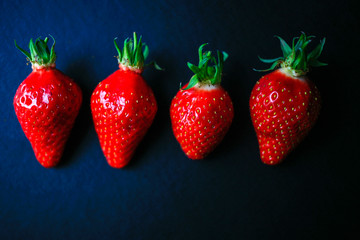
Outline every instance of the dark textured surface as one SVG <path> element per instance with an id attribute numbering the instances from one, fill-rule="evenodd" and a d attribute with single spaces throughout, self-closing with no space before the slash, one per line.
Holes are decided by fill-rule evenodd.
<path id="1" fill-rule="evenodd" d="M 360 169 L 358 147 L 358 94 L 359 16 L 355 1 L 164 1 L 5 1 L 0 2 L 0 74 L 1 78 L 0 93 L 0 239 L 328 239 L 335 237 L 342 239 L 360 239 L 359 202 Z M 279 41 L 272 36 L 278 34 L 288 41 L 302 31 L 317 36 L 316 43 L 322 37 L 328 37 L 322 59 L 329 67 L 315 69 L 310 75 L 322 94 L 323 106 L 319 120 L 308 137 L 280 166 L 272 167 L 263 165 L 260 161 L 256 137 L 249 118 L 248 101 L 252 87 L 261 75 L 251 69 L 265 67 L 257 58 L 257 54 L 267 59 L 280 55 Z M 92 123 L 89 104 L 90 95 L 95 86 L 117 68 L 113 38 L 125 39 L 134 31 L 139 32 L 150 48 L 150 59 L 154 59 L 167 70 L 162 73 L 150 68 L 145 71 L 144 77 L 153 89 L 159 105 L 159 110 L 154 123 L 129 166 L 122 170 L 113 169 L 108 166 L 102 153 Z M 13 109 L 12 100 L 18 86 L 31 70 L 24 57 L 13 45 L 14 38 L 22 46 L 27 46 L 29 39 L 49 35 L 56 37 L 57 67 L 76 81 L 84 92 L 84 102 L 60 166 L 53 169 L 44 169 L 36 160 L 29 143 L 21 130 Z M 229 133 L 219 147 L 204 161 L 192 161 L 186 158 L 172 134 L 169 115 L 169 105 L 181 82 L 186 83 L 192 75 L 186 65 L 187 60 L 196 64 L 198 45 L 209 41 L 208 49 L 222 49 L 231 55 L 225 64 L 223 84 L 233 99 L 235 110 L 235 118 Z"/>

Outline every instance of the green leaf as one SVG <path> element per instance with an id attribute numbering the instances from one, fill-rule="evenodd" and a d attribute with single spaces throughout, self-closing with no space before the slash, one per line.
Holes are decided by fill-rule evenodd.
<path id="1" fill-rule="evenodd" d="M 199 60 L 199 62 L 202 61 L 203 57 L 203 55 L 202 51 L 204 47 L 205 46 L 209 43 L 205 43 L 201 45 L 198 50 Z"/>
<path id="2" fill-rule="evenodd" d="M 131 65 L 135 65 L 135 53 L 134 48 L 135 44 L 131 38 L 128 43 L 129 56 L 129 60 L 131 64 Z"/>
<path id="3" fill-rule="evenodd" d="M 205 51 L 207 52 L 203 53 L 203 58 L 212 58 L 212 52 L 210 51 Z"/>
<path id="4" fill-rule="evenodd" d="M 263 72 L 274 70 L 279 64 L 280 66 L 280 61 L 277 61 L 273 63 L 270 68 L 264 70 L 260 70 L 253 68 L 254 71 Z"/>
<path id="5" fill-rule="evenodd" d="M 48 55 L 49 57 L 47 46 L 45 42 L 38 38 L 35 42 L 35 47 L 40 60 L 41 58 L 43 63 L 47 63 L 49 60 Z"/>
<path id="6" fill-rule="evenodd" d="M 315 60 L 319 57 L 322 51 L 325 42 L 325 38 L 321 40 L 319 45 L 310 53 L 307 53 L 307 49 L 312 40 L 315 36 L 306 36 L 306 34 L 302 32 L 300 37 L 294 37 L 292 40 L 292 46 L 291 48 L 281 37 L 275 36 L 280 40 L 280 44 L 284 57 L 282 57 L 271 59 L 266 59 L 258 58 L 263 62 L 268 63 L 272 63 L 271 67 L 265 70 L 261 70 L 253 69 L 256 71 L 269 71 L 273 70 L 280 65 L 283 68 L 288 68 L 293 70 L 294 74 L 296 73 L 296 76 L 300 76 L 306 74 L 308 71 L 309 66 L 324 66 L 325 64 Z"/>
<path id="7" fill-rule="evenodd" d="M 302 63 L 304 60 L 304 56 L 303 52 L 301 48 L 299 48 L 300 56 L 298 58 L 297 57 L 293 63 L 292 67 L 297 70 L 302 68 L 300 67 L 304 64 Z"/>
<path id="8" fill-rule="evenodd" d="M 56 55 L 54 50 L 56 41 L 55 40 L 53 36 L 51 35 L 49 36 L 52 38 L 53 42 L 50 52 L 50 63 L 54 63 L 56 59 Z"/>
<path id="9" fill-rule="evenodd" d="M 304 34 L 300 34 L 302 35 L 299 37 L 297 42 L 294 48 L 295 51 L 299 51 L 297 50 L 303 45 L 304 39 Z"/>
<path id="10" fill-rule="evenodd" d="M 149 54 L 149 49 L 147 45 L 144 45 L 144 51 L 143 52 L 144 60 L 146 60 Z"/>
<path id="11" fill-rule="evenodd" d="M 307 58 L 309 62 L 310 61 L 313 59 L 317 59 L 321 55 L 325 42 L 326 39 L 324 37 L 320 42 L 319 46 L 318 44 L 317 46 L 313 51 L 309 53 Z"/>
<path id="12" fill-rule="evenodd" d="M 206 78 L 210 78 L 210 79 L 215 77 L 216 70 L 216 66 L 209 66 L 211 67 L 207 67 L 206 76 L 209 76 Z"/>
<path id="13" fill-rule="evenodd" d="M 220 83 L 221 77 L 221 72 L 219 68 L 215 68 L 215 72 L 214 77 L 210 80 L 212 85 L 216 85 L 219 81 Z"/>
<path id="14" fill-rule="evenodd" d="M 200 70 L 197 66 L 196 66 L 193 64 L 189 62 L 187 62 L 188 67 L 192 70 L 191 71 L 195 73 L 195 74 L 201 71 Z"/>
<path id="15" fill-rule="evenodd" d="M 305 41 L 301 47 L 301 49 L 306 50 L 306 49 L 308 45 L 311 41 L 312 40 L 308 40 L 306 41 Z"/>
<path id="16" fill-rule="evenodd" d="M 187 65 L 194 73 L 187 86 L 184 90 L 188 89 L 194 86 L 198 83 L 210 84 L 214 85 L 215 84 L 220 84 L 221 80 L 221 76 L 223 68 L 223 64 L 226 58 L 228 58 L 228 54 L 225 52 L 217 51 L 217 59 L 213 56 L 211 51 L 203 52 L 203 48 L 208 44 L 206 43 L 200 46 L 198 50 L 199 56 L 199 62 L 198 66 L 188 62 Z"/>
<path id="17" fill-rule="evenodd" d="M 198 67 L 199 65 L 200 70 L 202 68 L 206 68 L 208 64 L 211 59 L 212 58 L 210 58 L 206 56 L 207 57 L 205 57 L 200 61 Z"/>
<path id="18" fill-rule="evenodd" d="M 41 66 L 49 66 L 55 63 L 56 57 L 55 50 L 54 52 L 55 43 L 55 39 L 50 34 L 50 36 L 53 40 L 53 44 L 50 50 L 47 44 L 48 44 L 49 39 L 47 36 L 44 40 L 39 37 L 34 42 L 33 39 L 30 39 L 28 47 L 29 47 L 29 52 L 28 52 L 21 48 L 17 45 L 16 41 L 15 40 L 15 45 L 29 60 L 33 65 L 35 63 Z"/>
<path id="19" fill-rule="evenodd" d="M 283 57 L 279 57 L 274 59 L 264 59 L 258 56 L 259 60 L 265 63 L 272 63 L 276 61 L 283 60 L 285 59 Z"/>
<path id="20" fill-rule="evenodd" d="M 294 37 L 292 41 L 292 52 L 295 51 L 295 41 L 300 38 L 298 37 Z"/>
<path id="21" fill-rule="evenodd" d="M 114 44 L 117 51 L 119 55 L 119 64 L 125 66 L 141 70 L 150 65 L 154 66 L 157 70 L 163 70 L 160 66 L 153 62 L 146 64 L 145 65 L 145 60 L 148 56 L 149 54 L 149 50 L 148 46 L 144 43 L 142 41 L 142 36 L 138 37 L 135 31 L 133 34 L 133 39 L 131 38 L 127 38 L 124 40 L 124 44 L 122 50 L 120 48 L 117 44 L 116 41 L 117 38 L 114 39 Z"/>
<path id="22" fill-rule="evenodd" d="M 223 61 L 226 61 L 228 57 L 229 56 L 226 52 L 222 51 L 223 57 Z"/>
<path id="23" fill-rule="evenodd" d="M 115 47 L 118 53 L 118 57 L 119 63 L 122 59 L 122 54 L 120 49 L 116 41 L 117 38 L 114 38 L 114 41 L 113 39 Z"/>
<path id="24" fill-rule="evenodd" d="M 131 53 L 130 42 L 128 38 L 126 39 L 125 39 L 124 43 L 123 56 L 122 61 L 132 66 Z"/>
<path id="25" fill-rule="evenodd" d="M 215 72 L 211 82 L 213 85 L 221 82 L 221 76 L 223 68 L 224 57 L 222 52 L 218 51 L 217 50 L 218 64 L 215 64 L 214 68 Z"/>
<path id="26" fill-rule="evenodd" d="M 133 51 L 136 55 L 136 49 L 137 51 L 138 44 L 140 45 L 141 45 L 141 35 L 140 38 L 139 43 L 138 43 L 137 38 L 137 34 L 134 32 L 133 33 L 133 42 L 134 42 L 133 46 L 134 44 Z"/>
<path id="27" fill-rule="evenodd" d="M 154 60 L 153 64 L 156 70 L 157 69 L 158 70 L 162 70 L 162 71 L 165 69 L 161 68 Z"/>
<path id="28" fill-rule="evenodd" d="M 21 51 L 29 60 L 31 60 L 31 56 L 30 53 L 23 49 L 19 46 L 18 45 L 16 42 L 16 40 L 14 40 L 15 45 L 17 49 Z"/>
<path id="29" fill-rule="evenodd" d="M 197 75 L 195 75 L 197 74 L 193 75 L 188 84 L 186 88 L 182 90 L 186 90 L 191 88 L 195 86 L 199 81 Z"/>
<path id="30" fill-rule="evenodd" d="M 144 67 L 143 66 L 144 61 L 142 52 L 140 48 L 135 52 L 134 62 L 133 63 L 140 68 Z"/>
<path id="31" fill-rule="evenodd" d="M 152 66 L 157 70 L 161 70 L 161 71 L 165 70 L 165 69 L 161 67 L 154 61 L 153 61 L 149 63 L 144 65 L 144 67 Z"/>
<path id="32" fill-rule="evenodd" d="M 283 55 L 286 59 L 287 56 L 291 54 L 292 50 L 288 44 L 280 37 L 278 36 L 274 36 L 277 37 L 280 41 L 281 47 L 282 53 L 283 51 Z"/>
<path id="33" fill-rule="evenodd" d="M 315 59 L 316 60 L 312 60 L 310 63 L 309 61 L 309 64 L 311 67 L 316 67 L 327 66 L 328 64 L 327 63 L 323 63 Z"/>
<path id="34" fill-rule="evenodd" d="M 223 52 L 217 51 L 218 63 L 219 68 L 222 70 L 224 61 L 224 57 Z"/>
<path id="35" fill-rule="evenodd" d="M 34 44 L 32 39 L 30 39 L 29 46 L 29 48 L 31 56 L 31 61 L 37 61 L 37 55 Z"/>

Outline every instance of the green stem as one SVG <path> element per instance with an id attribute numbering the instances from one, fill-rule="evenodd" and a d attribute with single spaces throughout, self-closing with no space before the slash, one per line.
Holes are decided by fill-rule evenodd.
<path id="1" fill-rule="evenodd" d="M 280 36 L 275 36 L 280 40 L 280 44 L 283 56 L 278 58 L 272 59 L 263 59 L 259 57 L 260 60 L 265 63 L 272 63 L 271 67 L 265 70 L 259 70 L 253 69 L 256 71 L 268 71 L 273 70 L 279 66 L 289 69 L 296 77 L 306 75 L 310 67 L 315 67 L 328 65 L 325 63 L 323 63 L 317 60 L 321 54 L 323 47 L 325 43 L 325 38 L 323 38 L 317 46 L 312 52 L 308 53 L 307 50 L 309 44 L 314 37 L 315 36 L 306 36 L 306 34 L 302 32 L 302 34 L 298 37 L 293 38 L 293 39 L 291 48 Z"/>
<path id="2" fill-rule="evenodd" d="M 49 49 L 48 44 L 47 45 L 49 39 L 46 37 L 43 41 L 40 37 L 35 40 L 35 43 L 32 38 L 31 40 L 30 38 L 29 47 L 29 52 L 20 47 L 16 42 L 17 41 L 14 41 L 16 48 L 20 50 L 34 66 L 35 65 L 42 67 L 50 67 L 55 65 L 56 57 L 55 51 L 54 50 L 55 44 L 55 40 L 51 35 L 49 36 L 53 39 L 53 43 L 51 49 Z"/>
<path id="3" fill-rule="evenodd" d="M 114 44 L 116 49 L 118 53 L 118 62 L 121 68 L 141 72 L 146 66 L 150 65 L 154 65 L 155 69 L 162 70 L 154 61 L 148 64 L 145 64 L 145 60 L 147 59 L 149 53 L 149 49 L 147 45 L 142 42 L 142 36 L 138 37 L 134 31 L 133 38 L 128 38 L 124 40 L 123 49 L 120 49 L 116 41 L 117 38 L 114 39 Z"/>
<path id="4" fill-rule="evenodd" d="M 206 42 L 200 46 L 198 50 L 199 58 L 199 62 L 198 66 L 195 65 L 189 62 L 187 64 L 190 69 L 195 74 L 191 78 L 186 88 L 182 89 L 185 90 L 189 89 L 200 83 L 212 85 L 216 85 L 221 83 L 221 79 L 223 67 L 223 62 L 227 59 L 228 55 L 226 52 L 217 51 L 217 59 L 212 55 L 210 51 L 203 52 L 203 48 L 208 44 Z"/>

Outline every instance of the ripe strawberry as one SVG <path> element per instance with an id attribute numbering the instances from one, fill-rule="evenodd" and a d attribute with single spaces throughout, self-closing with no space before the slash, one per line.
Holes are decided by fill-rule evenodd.
<path id="1" fill-rule="evenodd" d="M 195 160 L 202 159 L 208 155 L 222 140 L 228 131 L 233 119 L 234 114 L 233 109 L 233 105 L 230 97 L 226 91 L 220 86 L 223 63 L 226 59 L 228 55 L 224 52 L 217 51 L 218 61 L 212 56 L 210 51 L 203 53 L 203 47 L 207 44 L 202 44 L 199 49 L 199 66 L 188 63 L 189 68 L 195 73 L 192 77 L 187 85 L 180 89 L 172 101 L 170 109 L 170 115 L 174 134 L 185 154 L 191 159 Z M 209 66 L 210 61 L 214 62 L 214 66 Z"/>
<path id="2" fill-rule="evenodd" d="M 20 85 L 16 92 L 13 103 L 17 117 L 24 132 L 31 144 L 36 157 L 40 164 L 46 168 L 55 167 L 58 163 L 63 153 L 64 147 L 79 111 L 82 100 L 82 92 L 75 82 L 63 73 L 55 68 L 55 62 L 56 56 L 54 51 L 55 39 L 50 51 L 47 45 L 48 37 L 43 40 L 37 38 L 34 43 L 31 38 L 29 45 L 30 53 L 22 49 L 15 43 L 16 46 L 27 58 L 31 62 L 33 71 Z"/>
<path id="3" fill-rule="evenodd" d="M 91 97 L 91 108 L 95 129 L 98 135 L 101 147 L 109 165 L 115 168 L 121 168 L 128 164 L 134 153 L 136 148 L 145 135 L 152 123 L 157 111 L 157 103 L 152 90 L 146 83 L 141 75 L 144 67 L 144 62 L 148 54 L 148 47 L 141 42 L 141 36 L 138 42 L 136 33 L 134 33 L 134 39 L 126 39 L 124 43 L 123 51 L 120 50 L 115 39 L 114 43 L 119 55 L 118 57 L 119 69 L 98 84 Z M 155 63 L 155 68 L 159 68 Z"/>
<path id="4" fill-rule="evenodd" d="M 265 164 L 274 165 L 280 163 L 303 139 L 308 133 L 313 126 L 319 114 L 320 108 L 320 97 L 318 89 L 306 76 L 310 66 L 314 67 L 327 65 L 317 60 L 321 53 L 325 42 L 325 38 L 320 41 L 320 43 L 311 53 L 307 54 L 307 47 L 313 36 L 306 36 L 303 32 L 300 37 L 293 39 L 292 48 L 280 37 L 281 47 L 284 56 L 271 60 L 267 60 L 260 58 L 260 60 L 266 63 L 273 63 L 271 67 L 263 71 L 274 70 L 279 64 L 281 68 L 274 71 L 262 77 L 253 88 L 250 99 L 250 111 L 252 120 L 258 139 L 261 159 Z"/>

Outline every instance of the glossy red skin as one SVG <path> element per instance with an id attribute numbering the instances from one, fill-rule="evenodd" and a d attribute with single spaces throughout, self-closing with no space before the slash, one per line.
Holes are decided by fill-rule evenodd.
<path id="1" fill-rule="evenodd" d="M 284 70 L 279 69 L 262 77 L 253 88 L 250 99 L 250 111 L 252 120 L 257 136 L 259 144 L 261 160 L 266 164 L 273 165 L 280 163 L 303 139 L 308 133 L 316 121 L 321 107 L 319 91 L 313 83 L 306 77 L 298 79 L 284 73 Z"/>
<path id="2" fill-rule="evenodd" d="M 121 168 L 127 165 L 131 159 L 137 147 L 147 132 L 153 121 L 157 111 L 157 103 L 152 90 L 146 83 L 141 75 L 130 70 L 123 70 L 119 69 L 104 80 L 96 87 L 91 97 L 91 109 L 94 123 L 101 147 L 109 165 L 115 168 Z"/>
<path id="3" fill-rule="evenodd" d="M 52 68 L 46 68 L 36 69 L 21 83 L 16 92 L 13 103 L 17 117 L 24 132 L 31 144 L 37 159 L 42 166 L 48 168 L 56 166 L 60 160 L 67 140 L 80 108 L 82 100 L 82 93 L 80 88 L 73 80 L 57 69 Z"/>
<path id="4" fill-rule="evenodd" d="M 223 140 L 231 125 L 234 115 L 233 105 L 230 97 L 226 91 L 219 85 L 215 88 L 217 89 L 207 90 L 200 87 L 193 87 L 187 90 L 180 90 L 174 98 L 173 98 L 170 109 L 170 115 L 172 124 L 172 128 L 175 136 L 185 154 L 191 159 L 198 160 L 205 158 L 208 154 L 214 150 L 219 143 Z"/>

